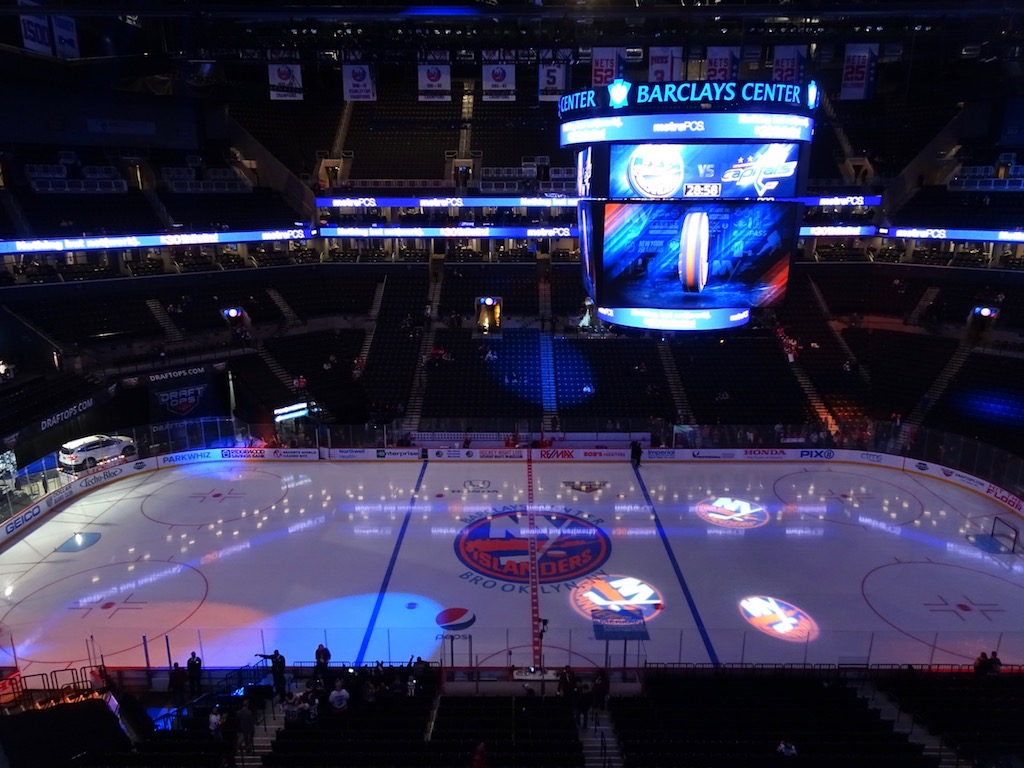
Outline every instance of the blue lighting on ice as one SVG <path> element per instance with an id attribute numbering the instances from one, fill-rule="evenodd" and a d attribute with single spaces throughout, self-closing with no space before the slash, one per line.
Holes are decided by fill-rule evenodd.
<path id="1" fill-rule="evenodd" d="M 323 642 L 329 647 L 335 660 L 352 662 L 357 659 L 362 641 L 378 598 L 377 593 L 363 593 L 312 604 L 262 619 L 259 626 L 248 627 L 248 631 L 261 630 L 268 653 L 277 648 L 289 659 L 311 659 L 318 643 Z M 412 654 L 429 659 L 439 647 L 436 637 L 440 631 L 434 619 L 443 607 L 426 596 L 407 593 L 387 593 L 383 597 L 375 625 L 363 658 L 364 663 L 374 663 L 379 660 L 405 663 Z M 324 640 L 325 627 L 328 635 Z"/>

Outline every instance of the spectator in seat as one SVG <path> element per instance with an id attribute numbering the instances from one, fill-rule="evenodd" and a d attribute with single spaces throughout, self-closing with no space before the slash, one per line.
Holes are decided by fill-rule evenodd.
<path id="1" fill-rule="evenodd" d="M 343 680 L 338 680 L 335 684 L 334 689 L 329 696 L 329 701 L 332 713 L 336 715 L 344 714 L 348 708 L 350 697 Z"/>

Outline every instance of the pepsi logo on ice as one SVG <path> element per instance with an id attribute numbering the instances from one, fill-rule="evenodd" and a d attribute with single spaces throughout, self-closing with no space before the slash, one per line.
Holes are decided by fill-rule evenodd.
<path id="1" fill-rule="evenodd" d="M 466 608 L 455 607 L 453 608 L 447 608 L 438 613 L 435 620 L 437 625 L 446 632 L 458 632 L 467 629 L 473 625 L 476 620 L 476 616 L 474 612 Z"/>
<path id="2" fill-rule="evenodd" d="M 458 559 L 471 570 L 489 579 L 524 584 L 530 581 L 530 534 L 536 538 L 537 574 L 540 584 L 556 583 L 582 578 L 600 568 L 610 556 L 611 542 L 606 532 L 599 527 L 600 520 L 586 519 L 568 508 L 535 505 L 535 531 L 528 528 L 527 505 L 510 505 L 473 517 L 457 536 L 454 547 Z"/>

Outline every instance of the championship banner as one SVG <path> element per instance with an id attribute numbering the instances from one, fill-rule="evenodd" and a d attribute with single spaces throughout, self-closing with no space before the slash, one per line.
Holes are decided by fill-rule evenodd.
<path id="1" fill-rule="evenodd" d="M 649 72 L 648 79 L 650 83 L 667 82 L 678 82 L 685 79 L 685 63 L 684 52 L 682 46 L 660 47 L 651 46 L 649 50 Z"/>
<path id="2" fill-rule="evenodd" d="M 301 65 L 282 61 L 268 65 L 268 73 L 270 96 L 270 100 L 303 100 L 303 93 Z"/>
<path id="3" fill-rule="evenodd" d="M 625 48 L 595 47 L 592 51 L 592 84 L 595 88 L 609 85 L 617 78 L 623 77 L 625 64 Z"/>
<path id="4" fill-rule="evenodd" d="M 740 50 L 738 46 L 708 46 L 706 53 L 706 81 L 734 81 L 738 79 L 739 73 L 739 62 Z"/>
<path id="5" fill-rule="evenodd" d="M 514 64 L 483 64 L 482 68 L 483 84 L 483 101 L 516 101 L 516 69 Z"/>
<path id="6" fill-rule="evenodd" d="M 874 94 L 879 48 L 878 44 L 858 44 L 846 44 L 840 99 L 845 100 L 862 100 L 871 98 Z"/>
<path id="7" fill-rule="evenodd" d="M 55 51 L 58 58 L 65 59 L 76 59 L 80 57 L 79 45 L 76 22 L 73 17 L 61 15 L 52 15 L 51 21 Z"/>
<path id="8" fill-rule="evenodd" d="M 557 102 L 566 89 L 566 65 L 562 63 L 543 63 L 538 66 L 538 102 Z"/>
<path id="9" fill-rule="evenodd" d="M 773 53 L 772 81 L 791 84 L 803 84 L 805 75 L 807 55 L 807 45 L 775 45 Z"/>
<path id="10" fill-rule="evenodd" d="M 377 101 L 374 77 L 369 65 L 363 64 L 346 64 L 342 66 L 343 82 L 343 97 L 345 101 Z"/>
<path id="11" fill-rule="evenodd" d="M 432 63 L 418 65 L 418 102 L 451 101 L 452 94 L 450 70 L 450 65 Z"/>
<path id="12" fill-rule="evenodd" d="M 46 15 L 20 15 L 20 24 L 24 49 L 49 56 L 54 56 L 53 43 L 49 20 Z M 38 7 L 38 3 L 33 0 L 18 0 L 19 7 L 33 8 Z"/>

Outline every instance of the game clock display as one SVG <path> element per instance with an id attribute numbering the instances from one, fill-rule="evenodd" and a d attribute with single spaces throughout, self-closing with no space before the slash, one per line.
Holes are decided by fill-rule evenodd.
<path id="1" fill-rule="evenodd" d="M 772 202 L 717 202 L 683 203 L 589 202 L 580 205 L 588 210 L 583 216 L 592 232 L 587 245 L 585 274 L 595 302 L 603 307 L 643 307 L 659 309 L 697 309 L 776 306 L 783 298 L 795 239 L 799 204 Z"/>

